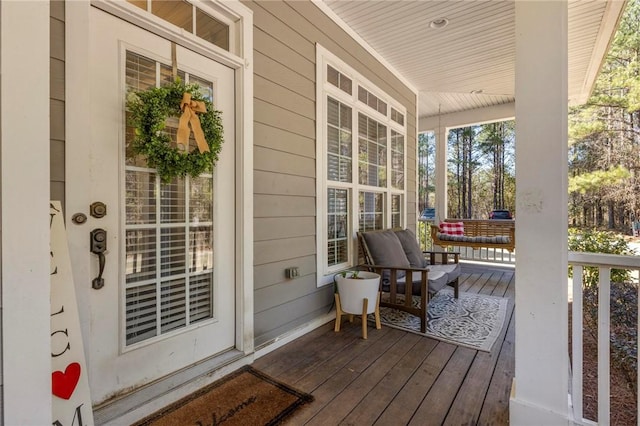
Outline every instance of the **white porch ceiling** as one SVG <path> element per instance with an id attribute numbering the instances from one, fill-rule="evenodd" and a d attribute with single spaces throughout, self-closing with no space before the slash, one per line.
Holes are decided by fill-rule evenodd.
<path id="1" fill-rule="evenodd" d="M 513 102 L 515 81 L 515 1 L 493 0 L 488 1 L 334 0 L 323 0 L 326 5 L 399 73 L 419 91 L 419 118 L 456 112 Z M 624 0 L 575 0 L 569 2 L 569 96 L 571 104 L 580 103 L 587 99 L 625 4 Z M 446 17 L 450 23 L 443 29 L 430 28 L 429 22 Z M 480 90 L 482 94 L 470 93 Z"/>

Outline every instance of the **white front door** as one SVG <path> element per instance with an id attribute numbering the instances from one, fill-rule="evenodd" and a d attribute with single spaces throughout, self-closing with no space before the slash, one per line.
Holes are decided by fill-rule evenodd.
<path id="1" fill-rule="evenodd" d="M 235 272 L 234 93 L 234 70 L 177 45 L 173 58 L 171 42 L 92 7 L 89 26 L 91 32 L 89 69 L 90 131 L 75 157 L 73 143 L 67 144 L 67 179 L 84 179 L 87 193 L 67 193 L 71 205 L 87 205 L 99 201 L 106 205 L 106 214 L 103 218 L 89 217 L 81 233 L 75 224 L 72 245 L 87 245 L 91 229 L 102 228 L 107 234 L 103 289 L 91 289 L 91 280 L 98 275 L 98 256 L 90 253 L 72 260 L 80 272 L 74 274 L 80 299 L 88 304 L 81 308 L 88 333 L 87 349 L 90 386 L 94 403 L 104 401 L 235 346 Z M 127 92 L 165 84 L 174 80 L 173 59 L 177 65 L 177 76 L 189 83 L 197 83 L 222 114 L 224 129 L 224 145 L 213 174 L 162 183 L 154 171 L 128 148 L 134 130 L 126 126 L 125 101 Z"/>

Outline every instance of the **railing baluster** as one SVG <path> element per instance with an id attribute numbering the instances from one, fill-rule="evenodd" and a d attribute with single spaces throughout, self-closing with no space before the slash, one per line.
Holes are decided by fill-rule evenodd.
<path id="1" fill-rule="evenodd" d="M 611 325 L 611 272 L 613 268 L 631 270 L 635 273 L 640 273 L 640 257 L 634 256 L 597 253 L 569 252 L 568 260 L 570 265 L 574 267 L 572 321 L 572 354 L 573 373 L 572 382 L 572 398 L 574 406 L 574 420 L 576 424 L 593 425 L 592 421 L 583 418 L 583 411 L 582 399 L 584 395 L 583 374 L 581 360 L 576 359 L 578 355 L 582 357 L 582 343 L 577 343 L 578 334 L 582 335 L 583 324 L 577 324 L 578 315 L 581 319 L 583 314 L 578 314 L 578 305 L 584 311 L 584 295 L 577 286 L 576 279 L 577 269 L 591 266 L 598 267 L 599 274 L 598 291 L 598 419 L 598 425 L 610 425 L 611 405 L 610 401 L 611 393 L 610 383 L 611 379 L 610 339 Z M 640 395 L 638 395 L 636 411 L 638 415 L 638 426 L 640 426 Z M 638 293 L 638 310 L 640 313 L 640 293 Z M 640 316 L 636 325 L 640 331 Z M 640 371 L 636 377 L 640 383 Z M 632 282 L 638 282 L 632 276 Z M 579 327 L 580 331 L 575 329 Z"/>
<path id="2" fill-rule="evenodd" d="M 611 267 L 601 267 L 599 269 L 598 306 L 598 425 L 610 425 L 610 295 Z"/>
<path id="3" fill-rule="evenodd" d="M 582 280 L 583 272 L 583 266 L 573 265 L 573 283 L 572 320 L 572 388 L 574 419 L 583 419 L 583 290 Z"/>

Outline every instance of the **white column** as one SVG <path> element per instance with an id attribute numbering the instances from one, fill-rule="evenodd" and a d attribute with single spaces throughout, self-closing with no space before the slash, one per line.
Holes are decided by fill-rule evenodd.
<path id="1" fill-rule="evenodd" d="M 567 128 L 568 101 L 567 21 L 567 0 L 551 1 L 515 1 L 516 21 L 516 177 L 517 181 L 516 204 L 516 309 L 515 378 L 510 405 L 510 423 L 518 425 L 566 425 L 568 421 L 568 344 L 567 283 Z"/>
<path id="2" fill-rule="evenodd" d="M 435 162 L 435 214 L 436 212 L 435 225 L 446 218 L 447 214 L 447 144 L 448 128 L 439 126 L 435 130 L 436 147 Z"/>
<path id="3" fill-rule="evenodd" d="M 2 321 L 2 347 L 3 425 L 51 425 L 51 387 L 49 241 L 49 54 L 49 0 L 34 1 L 0 1 L 0 174 L 1 219 Z"/>

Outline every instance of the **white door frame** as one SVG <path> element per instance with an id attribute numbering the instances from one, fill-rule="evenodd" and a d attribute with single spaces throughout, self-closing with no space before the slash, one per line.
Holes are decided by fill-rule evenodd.
<path id="1" fill-rule="evenodd" d="M 237 42 L 232 48 L 238 55 L 220 49 L 154 16 L 126 2 L 109 2 L 100 0 L 90 2 L 66 2 L 65 48 L 66 62 L 65 80 L 66 110 L 65 122 L 67 147 L 66 154 L 67 163 L 73 162 L 75 158 L 86 158 L 89 145 L 81 142 L 90 134 L 89 94 L 89 53 L 90 39 L 89 16 L 91 7 L 97 7 L 169 40 L 175 41 L 185 47 L 234 69 L 236 77 L 236 198 L 236 263 L 235 348 L 247 355 L 252 354 L 254 349 L 253 304 L 253 66 L 253 25 L 252 12 L 238 1 L 210 2 L 206 4 L 240 20 L 234 37 Z M 86 276 L 90 255 L 86 227 L 70 225 L 68 229 L 71 255 L 72 259 L 87 259 L 73 265 L 75 277 Z M 78 292 L 79 316 L 84 319 L 82 326 L 83 336 L 89 333 L 90 306 L 82 292 Z M 89 182 L 66 175 L 66 193 L 89 193 Z M 70 217 L 77 212 L 88 214 L 89 206 L 73 204 L 78 202 L 68 197 L 65 208 L 66 224 L 72 224 Z M 75 278 L 76 287 L 91 285 Z"/>

